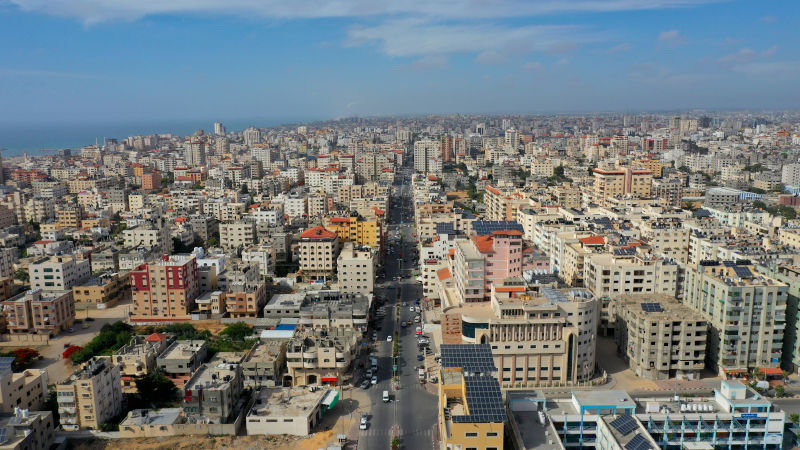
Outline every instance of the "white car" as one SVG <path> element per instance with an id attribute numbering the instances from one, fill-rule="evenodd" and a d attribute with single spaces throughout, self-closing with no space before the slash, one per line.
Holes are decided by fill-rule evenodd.
<path id="1" fill-rule="evenodd" d="M 361 430 L 365 430 L 367 429 L 368 419 L 368 414 L 365 412 L 363 412 L 361 417 L 360 424 L 360 428 Z"/>
<path id="2" fill-rule="evenodd" d="M 415 308 L 416 307 L 412 306 L 409 309 L 409 311 L 413 313 L 414 311 L 415 313 Z"/>
<path id="3" fill-rule="evenodd" d="M 373 385 L 377 384 L 377 376 L 372 376 L 371 379 L 371 384 Z"/>
<path id="4" fill-rule="evenodd" d="M 392 336 L 390 335 L 388 335 L 386 339 L 387 342 L 392 342 Z"/>

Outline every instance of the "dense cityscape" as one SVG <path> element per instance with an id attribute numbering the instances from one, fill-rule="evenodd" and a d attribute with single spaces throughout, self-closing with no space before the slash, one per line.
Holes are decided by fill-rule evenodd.
<path id="1" fill-rule="evenodd" d="M 186 137 L 168 134 L 123 137 L 44 155 L 2 158 L 0 217 L 1 372 L 0 425 L 2 448 L 27 449 L 88 445 L 110 448 L 166 448 L 238 446 L 248 448 L 564 449 L 569 448 L 790 448 L 796 445 L 800 367 L 798 316 L 800 293 L 800 114 L 785 111 L 733 112 L 691 110 L 680 113 L 508 116 L 458 115 L 358 118 L 232 131 L 219 122 Z"/>

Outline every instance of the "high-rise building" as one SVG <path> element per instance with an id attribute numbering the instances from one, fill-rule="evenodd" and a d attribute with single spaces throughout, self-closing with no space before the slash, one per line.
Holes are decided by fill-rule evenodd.
<path id="1" fill-rule="evenodd" d="M 594 191 L 595 201 L 602 206 L 606 206 L 609 200 L 613 198 L 627 195 L 642 198 L 651 196 L 653 174 L 650 170 L 633 170 L 629 168 L 624 168 L 616 170 L 604 170 L 596 168 L 593 172 L 594 178 Z"/>
<path id="2" fill-rule="evenodd" d="M 520 140 L 519 134 L 514 128 L 506 129 L 504 139 L 504 146 L 509 147 L 515 151 L 519 148 Z"/>
<path id="3" fill-rule="evenodd" d="M 425 174 L 435 174 L 441 172 L 441 142 L 433 140 L 422 140 L 414 142 L 414 167 L 415 171 Z"/>
<path id="4" fill-rule="evenodd" d="M 218 135 L 219 136 L 223 136 L 227 134 L 225 126 L 221 123 L 219 122 L 215 122 L 214 125 L 214 134 Z"/>
<path id="5" fill-rule="evenodd" d="M 87 259 L 78 260 L 75 256 L 71 255 L 58 255 L 47 257 L 37 260 L 30 264 L 28 270 L 32 290 L 39 289 L 46 291 L 57 291 L 70 290 L 74 286 L 90 278 L 91 272 L 90 261 Z"/>
<path id="6" fill-rule="evenodd" d="M 449 162 L 453 160 L 453 136 L 445 135 L 441 137 L 440 149 L 441 153 L 441 160 L 444 162 Z"/>
<path id="7" fill-rule="evenodd" d="M 249 146 L 261 143 L 262 138 L 260 130 L 254 127 L 251 127 L 243 131 L 244 143 Z"/>
<path id="8" fill-rule="evenodd" d="M 199 285 L 197 263 L 194 255 L 183 254 L 170 256 L 164 255 L 160 261 L 139 267 L 130 273 L 133 302 L 133 320 L 148 321 L 156 319 L 187 320 L 191 318 L 190 314 L 193 309 L 195 300 L 199 294 Z"/>
<path id="9" fill-rule="evenodd" d="M 702 261 L 698 266 L 690 266 L 686 271 L 686 283 L 684 303 L 705 317 L 709 324 L 709 329 L 706 352 L 707 366 L 730 375 L 745 374 L 754 368 L 778 367 L 782 353 L 788 294 L 787 284 L 761 274 L 747 261 Z"/>
<path id="10" fill-rule="evenodd" d="M 205 165 L 206 159 L 206 143 L 199 141 L 195 141 L 184 144 L 184 159 L 187 165 Z"/>
<path id="11" fill-rule="evenodd" d="M 800 164 L 787 164 L 783 165 L 781 179 L 781 183 L 787 186 L 800 186 Z"/>
<path id="12" fill-rule="evenodd" d="M 324 280 L 331 276 L 336 270 L 336 264 L 339 251 L 339 241 L 337 233 L 320 226 L 301 232 L 299 250 L 300 269 L 303 276 L 311 280 Z"/>

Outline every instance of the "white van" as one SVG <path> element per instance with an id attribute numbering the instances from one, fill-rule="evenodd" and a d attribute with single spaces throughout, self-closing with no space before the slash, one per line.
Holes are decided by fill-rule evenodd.
<path id="1" fill-rule="evenodd" d="M 385 391 L 384 389 L 382 398 L 384 403 L 385 403 L 389 402 L 390 398 L 389 397 L 389 393 L 386 389 Z"/>

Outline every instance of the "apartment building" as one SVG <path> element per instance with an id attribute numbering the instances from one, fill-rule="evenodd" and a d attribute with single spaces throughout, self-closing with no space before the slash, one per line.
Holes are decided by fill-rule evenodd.
<path id="1" fill-rule="evenodd" d="M 261 276 L 274 276 L 275 272 L 276 254 L 276 250 L 274 245 L 261 244 L 247 247 L 242 251 L 241 257 L 243 262 L 254 263 L 258 264 L 259 272 Z"/>
<path id="2" fill-rule="evenodd" d="M 207 356 L 207 345 L 205 340 L 178 340 L 173 342 L 157 357 L 156 362 L 157 367 L 181 390 L 186 383 L 192 376 L 203 364 Z"/>
<path id="3" fill-rule="evenodd" d="M 786 310 L 789 285 L 761 274 L 749 261 L 703 261 L 699 265 L 687 267 L 684 303 L 704 317 L 710 323 L 706 349 L 707 365 L 722 373 L 734 376 L 744 374 L 753 368 L 778 367 L 781 358 L 786 320 Z"/>
<path id="4" fill-rule="evenodd" d="M 344 218 L 334 217 L 324 219 L 326 229 L 337 233 L 340 244 L 347 242 L 351 242 L 360 247 L 364 247 L 368 246 L 378 251 L 383 248 L 383 238 L 382 223 L 377 220 L 366 220 L 357 216 L 352 216 Z"/>
<path id="5" fill-rule="evenodd" d="M 663 202 L 663 204 L 678 207 L 682 207 L 683 195 L 683 186 L 680 179 L 675 178 L 664 180 L 654 180 L 652 187 L 652 194 Z"/>
<path id="6" fill-rule="evenodd" d="M 271 387 L 282 386 L 281 372 L 285 364 L 288 339 L 261 339 L 250 351 L 241 365 L 242 369 L 243 384 L 247 387 Z"/>
<path id="7" fill-rule="evenodd" d="M 12 277 L 14 273 L 14 265 L 18 259 L 18 248 L 0 248 L 0 277 Z"/>
<path id="8" fill-rule="evenodd" d="M 457 241 L 455 245 L 454 273 L 456 280 L 456 285 L 464 302 L 489 300 L 492 284 L 502 282 L 505 278 L 522 276 L 525 269 L 524 244 L 521 230 L 493 231 L 487 235 L 472 235 L 468 241 Z"/>
<path id="9" fill-rule="evenodd" d="M 344 380 L 345 375 L 357 353 L 360 340 L 361 332 L 350 329 L 331 329 L 324 332 L 305 332 L 296 334 L 288 343 L 286 356 L 287 370 L 283 385 L 299 386 L 308 385 L 323 385 L 336 386 Z"/>
<path id="10" fill-rule="evenodd" d="M 53 446 L 55 435 L 54 419 L 52 411 L 33 411 L 19 408 L 11 414 L 0 414 L 0 429 L 4 430 L 3 436 L 4 440 L 1 448 L 11 450 L 48 449 Z"/>
<path id="11" fill-rule="evenodd" d="M 15 334 L 20 333 L 31 333 L 48 334 L 52 336 L 69 329 L 73 325 L 75 317 L 75 308 L 72 291 L 43 291 L 39 289 L 31 289 L 3 302 L 2 303 L 9 333 Z"/>
<path id="12" fill-rule="evenodd" d="M 321 290 L 319 291 L 308 291 L 305 295 L 304 306 L 300 308 L 299 321 L 299 327 L 312 331 L 325 330 L 355 330 L 359 332 L 367 332 L 368 318 L 372 298 L 370 294 L 349 294 L 333 290 Z"/>
<path id="13" fill-rule="evenodd" d="M 100 307 L 112 307 L 130 295 L 128 275 L 122 276 L 118 273 L 105 273 L 94 277 L 93 277 L 72 287 L 73 297 L 76 305 L 79 306 L 95 308 Z"/>
<path id="14" fill-rule="evenodd" d="M 690 229 L 683 227 L 683 221 L 678 218 L 654 218 L 656 219 L 641 220 L 638 224 L 641 238 L 646 241 L 654 253 L 663 257 L 673 259 L 681 263 L 687 263 L 689 254 L 689 241 Z"/>
<path id="15" fill-rule="evenodd" d="M 173 244 L 169 228 L 166 224 L 156 223 L 144 223 L 125 230 L 123 231 L 124 243 L 125 247 L 129 248 L 142 247 L 150 249 L 154 249 L 163 254 L 170 254 L 173 250 Z"/>
<path id="16" fill-rule="evenodd" d="M 186 416 L 194 415 L 202 417 L 213 423 L 228 423 L 243 390 L 243 382 L 240 364 L 236 362 L 219 361 L 215 364 L 210 363 L 204 364 L 195 372 L 182 389 L 181 396 L 182 400 L 181 408 Z"/>
<path id="17" fill-rule="evenodd" d="M 112 356 L 113 363 L 119 367 L 123 393 L 131 394 L 138 392 L 135 381 L 140 378 L 145 376 L 157 367 L 157 357 L 167 349 L 170 344 L 174 341 L 173 337 L 160 333 L 154 333 L 148 336 L 140 335 L 133 336 L 130 343 L 115 351 Z"/>
<path id="18" fill-rule="evenodd" d="M 445 308 L 445 314 L 461 314 L 461 342 L 468 344 L 489 344 L 500 385 L 504 387 L 523 386 L 544 386 L 585 381 L 593 377 L 595 365 L 595 340 L 597 301 L 588 290 L 576 288 L 563 290 L 537 285 L 527 285 L 521 277 L 513 277 L 492 286 L 490 302 L 464 304 L 457 308 Z"/>
<path id="19" fill-rule="evenodd" d="M 615 337 L 619 351 L 624 357 L 633 371 L 640 377 L 656 380 L 675 379 L 699 379 L 705 366 L 707 330 L 707 322 L 703 316 L 684 305 L 673 297 L 661 294 L 628 294 L 616 297 L 613 301 L 616 316 L 615 325 Z"/>
<path id="20" fill-rule="evenodd" d="M 256 318 L 267 301 L 267 289 L 266 282 L 262 280 L 259 274 L 257 282 L 253 283 L 233 283 L 226 286 L 226 291 L 224 295 L 225 311 L 230 318 Z M 257 274 L 257 268 L 253 265 L 251 269 Z"/>
<path id="21" fill-rule="evenodd" d="M 344 293 L 351 293 L 372 294 L 375 286 L 375 278 L 377 270 L 377 261 L 378 257 L 377 252 L 374 248 L 366 247 L 355 247 L 352 242 L 346 242 L 337 259 L 337 277 L 339 290 Z"/>
<path id="22" fill-rule="evenodd" d="M 199 294 L 199 287 L 197 263 L 194 255 L 182 255 L 162 256 L 161 260 L 150 264 L 142 265 L 130 273 L 133 302 L 132 320 L 140 321 L 187 320 L 191 318 L 190 313 L 194 308 L 194 302 Z"/>
<path id="23" fill-rule="evenodd" d="M 673 296 L 677 295 L 680 269 L 677 264 L 651 254 L 626 251 L 615 253 L 595 253 L 584 256 L 584 284 L 601 302 L 599 329 L 605 333 L 613 331 L 615 315 L 609 301 L 619 295 L 634 293 L 652 294 L 657 293 Z"/>
<path id="24" fill-rule="evenodd" d="M 5 413 L 13 412 L 17 409 L 38 410 L 43 408 L 48 398 L 48 375 L 46 370 L 30 369 L 15 373 L 12 371 L 13 357 L 0 357 L 0 412 Z"/>
<path id="25" fill-rule="evenodd" d="M 308 280 L 328 280 L 336 269 L 336 264 L 339 251 L 339 241 L 337 233 L 329 230 L 321 226 L 309 229 L 300 234 L 299 245 L 299 250 L 300 271 L 304 278 Z"/>
<path id="26" fill-rule="evenodd" d="M 493 365 L 489 345 L 465 345 L 441 345 L 441 370 L 438 388 L 438 425 L 442 448 L 450 449 L 467 448 L 500 450 L 504 448 L 504 433 L 507 416 L 500 387 L 494 374 L 498 370 Z"/>
<path id="27" fill-rule="evenodd" d="M 636 170 L 629 168 L 624 168 L 617 170 L 605 170 L 597 168 L 593 170 L 594 179 L 593 192 L 595 202 L 602 206 L 607 206 L 611 198 L 626 196 L 630 196 L 642 198 L 651 196 L 653 172 L 649 170 Z"/>
<path id="28" fill-rule="evenodd" d="M 529 199 L 523 193 L 517 192 L 505 192 L 490 185 L 486 185 L 485 189 L 483 202 L 486 207 L 486 216 L 487 220 L 505 221 L 511 221 L 516 220 L 517 210 L 521 207 L 529 206 Z"/>
<path id="29" fill-rule="evenodd" d="M 220 245 L 227 251 L 234 250 L 241 248 L 245 248 L 256 244 L 256 224 L 252 221 L 237 221 L 230 223 L 223 223 L 219 224 Z"/>
<path id="30" fill-rule="evenodd" d="M 56 255 L 39 259 L 31 263 L 28 268 L 30 284 L 32 289 L 40 289 L 46 291 L 59 291 L 68 290 L 78 284 L 87 280 L 91 275 L 91 265 L 88 259 L 79 260 L 72 254 L 67 255 Z"/>
<path id="31" fill-rule="evenodd" d="M 67 380 L 56 385 L 56 393 L 61 426 L 64 430 L 73 431 L 80 429 L 99 430 L 101 425 L 122 413 L 123 402 L 119 367 L 113 365 L 110 357 L 94 357 L 86 363 Z"/>

